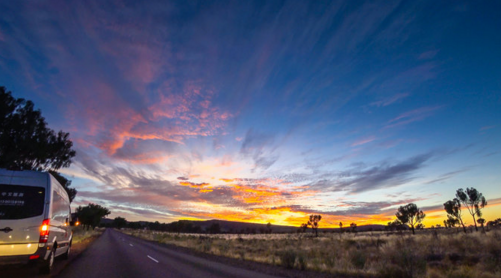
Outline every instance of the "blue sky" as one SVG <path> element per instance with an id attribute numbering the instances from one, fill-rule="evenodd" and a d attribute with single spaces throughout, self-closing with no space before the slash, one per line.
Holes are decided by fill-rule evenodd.
<path id="1" fill-rule="evenodd" d="M 70 132 L 77 154 L 71 167 L 62 171 L 79 191 L 75 206 L 93 202 L 111 207 L 113 216 L 123 216 L 131 220 L 223 219 L 299 225 L 310 212 L 323 214 L 325 225 L 336 225 L 340 220 L 360 223 L 385 223 L 393 218 L 398 206 L 414 201 L 428 213 L 427 224 L 437 224 L 446 216 L 440 205 L 453 197 L 456 189 L 473 186 L 483 192 L 490 204 L 486 211 L 486 219 L 500 217 L 501 65 L 500 3 L 496 1 L 401 1 L 248 1 L 149 1 L 145 3 L 130 1 L 1 1 L 0 6 L 0 83 L 16 96 L 33 100 L 53 129 Z"/>

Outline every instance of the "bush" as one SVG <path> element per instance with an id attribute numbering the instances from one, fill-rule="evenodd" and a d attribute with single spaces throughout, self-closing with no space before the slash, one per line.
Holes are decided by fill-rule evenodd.
<path id="1" fill-rule="evenodd" d="M 361 250 L 353 250 L 350 255 L 350 260 L 353 266 L 357 269 L 363 269 L 365 265 L 367 258 L 366 252 L 365 252 Z"/>
<path id="2" fill-rule="evenodd" d="M 297 256 L 295 251 L 291 249 L 288 249 L 280 253 L 279 256 L 281 261 L 281 265 L 286 268 L 291 269 L 293 268 L 296 260 L 296 256 Z"/>

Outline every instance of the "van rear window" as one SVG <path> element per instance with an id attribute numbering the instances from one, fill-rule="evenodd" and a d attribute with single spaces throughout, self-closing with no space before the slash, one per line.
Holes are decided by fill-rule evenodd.
<path id="1" fill-rule="evenodd" d="M 0 184 L 0 219 L 6 220 L 21 219 L 37 216 L 42 214 L 44 209 L 45 188 L 39 187 Z"/>

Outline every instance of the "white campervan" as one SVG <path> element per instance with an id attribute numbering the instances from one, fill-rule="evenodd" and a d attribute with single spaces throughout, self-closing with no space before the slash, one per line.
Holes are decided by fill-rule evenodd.
<path id="1" fill-rule="evenodd" d="M 72 238 L 72 231 L 70 227 L 71 215 L 69 198 L 65 190 L 51 174 L 45 172 L 31 171 L 15 171 L 0 169 L 0 265 L 16 263 L 36 263 L 42 273 L 50 273 L 55 257 L 59 256 L 68 257 L 70 250 Z"/>

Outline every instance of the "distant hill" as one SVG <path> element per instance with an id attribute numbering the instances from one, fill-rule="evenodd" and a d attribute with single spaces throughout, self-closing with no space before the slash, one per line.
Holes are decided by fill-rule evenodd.
<path id="1" fill-rule="evenodd" d="M 137 222 L 129 222 L 133 228 L 143 228 L 147 227 L 154 230 L 176 231 L 185 232 L 205 232 L 216 231 L 222 233 L 246 233 L 244 234 L 256 233 L 256 234 L 269 232 L 267 224 L 251 223 L 234 221 L 218 220 L 212 220 L 201 221 L 189 220 L 181 220 L 166 224 L 162 223 L 141 221 Z M 277 225 L 271 224 L 271 233 L 291 233 L 298 231 L 298 227 L 290 226 Z M 384 230 L 385 225 L 364 225 L 357 227 L 357 231 L 361 232 L 366 231 L 372 231 Z M 338 232 L 340 228 L 319 228 L 319 233 L 326 232 Z M 350 227 L 346 227 L 342 229 L 347 232 Z M 104 222 L 108 222 L 104 218 Z"/>

